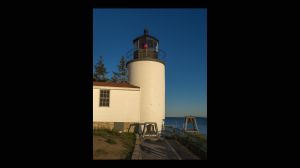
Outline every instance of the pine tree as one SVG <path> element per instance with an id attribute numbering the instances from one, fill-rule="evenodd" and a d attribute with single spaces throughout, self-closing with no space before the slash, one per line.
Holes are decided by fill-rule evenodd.
<path id="1" fill-rule="evenodd" d="M 95 77 L 96 81 L 99 81 L 104 82 L 108 80 L 106 77 L 107 72 L 105 67 L 103 57 L 101 56 L 100 55 L 98 63 L 95 66 L 94 79 Z"/>
<path id="2" fill-rule="evenodd" d="M 120 65 L 118 66 L 120 78 L 120 82 L 127 82 L 128 80 L 128 73 L 126 65 L 126 60 L 124 56 L 122 56 L 120 61 Z"/>
<path id="3" fill-rule="evenodd" d="M 113 72 L 113 75 L 111 79 L 112 82 L 119 82 L 119 74 L 115 72 Z"/>
<path id="4" fill-rule="evenodd" d="M 111 79 L 114 82 L 127 82 L 128 80 L 128 73 L 126 65 L 126 60 L 124 56 L 122 56 L 120 60 L 120 62 L 118 66 L 118 72 L 113 72 L 113 75 Z"/>

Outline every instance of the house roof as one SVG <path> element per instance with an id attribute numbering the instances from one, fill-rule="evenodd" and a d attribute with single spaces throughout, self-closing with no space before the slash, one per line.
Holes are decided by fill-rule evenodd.
<path id="1" fill-rule="evenodd" d="M 140 87 L 132 85 L 128 83 L 123 83 L 107 82 L 99 82 L 93 81 L 93 86 L 101 86 L 116 87 L 120 87 L 135 88 L 140 88 Z"/>

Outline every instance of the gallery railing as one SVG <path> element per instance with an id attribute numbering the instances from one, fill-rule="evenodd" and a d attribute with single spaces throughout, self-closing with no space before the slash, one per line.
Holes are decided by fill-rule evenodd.
<path id="1" fill-rule="evenodd" d="M 157 60 L 165 63 L 167 61 L 166 52 L 161 49 L 154 49 L 151 48 L 147 49 L 132 49 L 127 52 L 126 55 L 127 60 L 131 60 L 133 58 L 138 60 L 139 59 L 148 60 L 146 59 L 153 60 Z"/>

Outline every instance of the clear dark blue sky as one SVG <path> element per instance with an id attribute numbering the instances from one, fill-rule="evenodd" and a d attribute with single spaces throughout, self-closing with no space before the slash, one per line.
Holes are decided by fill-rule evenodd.
<path id="1" fill-rule="evenodd" d="M 167 52 L 166 67 L 166 117 L 191 115 L 207 117 L 207 9 L 94 9 L 93 14 L 93 64 L 97 62 L 100 55 L 103 56 L 106 67 L 109 72 L 109 77 L 111 77 L 113 71 L 117 71 L 117 66 L 122 55 L 126 56 L 126 53 L 133 48 L 132 40 L 138 36 L 143 35 L 143 31 L 146 26 L 149 30 L 149 34 L 159 39 L 159 48 Z"/>

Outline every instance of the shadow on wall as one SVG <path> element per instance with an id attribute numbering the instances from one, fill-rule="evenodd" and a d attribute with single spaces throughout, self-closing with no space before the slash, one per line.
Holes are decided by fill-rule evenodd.
<path id="1" fill-rule="evenodd" d="M 140 134 L 141 132 L 141 125 L 138 123 L 133 123 L 132 125 L 131 123 L 128 129 L 128 132 L 131 132 L 133 129 L 133 133 L 137 133 Z"/>
<path id="2" fill-rule="evenodd" d="M 124 128 L 124 122 L 114 122 L 114 125 L 113 130 L 118 131 L 124 131 L 125 126 Z"/>
<path id="3" fill-rule="evenodd" d="M 130 123 L 118 122 L 114 122 L 113 130 L 118 131 L 116 132 L 122 131 L 122 132 L 124 131 L 136 133 L 139 133 L 140 129 L 140 124 L 138 123 Z"/>

